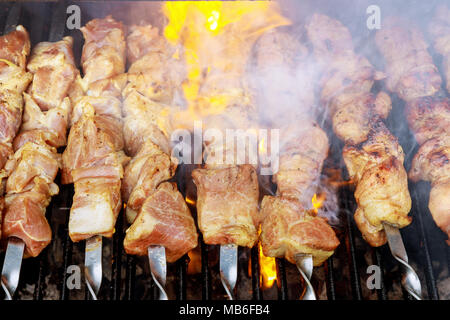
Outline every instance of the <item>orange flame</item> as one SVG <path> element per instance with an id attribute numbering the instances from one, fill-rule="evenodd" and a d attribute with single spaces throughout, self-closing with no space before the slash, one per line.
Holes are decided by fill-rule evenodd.
<path id="1" fill-rule="evenodd" d="M 317 215 L 319 210 L 323 205 L 324 200 L 325 202 L 326 197 L 325 193 L 321 193 L 318 195 L 315 193 L 312 198 L 311 201 L 311 202 L 313 206 L 313 212 Z"/>
<path id="2" fill-rule="evenodd" d="M 260 282 L 262 285 L 264 289 L 272 287 L 277 278 L 275 258 L 269 257 L 267 257 L 263 254 L 262 249 L 261 243 L 259 243 L 259 252 L 260 274 Z"/>
<path id="3" fill-rule="evenodd" d="M 163 7 L 163 11 L 169 21 L 164 31 L 164 35 L 169 42 L 175 45 L 180 44 L 184 46 L 184 57 L 187 67 L 187 79 L 183 84 L 183 91 L 188 104 L 189 119 L 195 119 L 212 114 L 221 113 L 235 96 L 241 94 L 236 88 L 235 81 L 239 82 L 243 75 L 245 68 L 253 43 L 261 33 L 278 26 L 290 24 L 290 21 L 281 15 L 277 4 L 267 1 L 239 1 L 235 2 L 209 1 L 167 1 Z M 221 88 L 217 89 L 216 82 L 219 78 Z M 206 87 L 206 93 L 201 91 Z M 180 118 L 186 116 L 180 114 Z M 204 84 L 209 81 L 209 85 Z"/>
<path id="4" fill-rule="evenodd" d="M 185 200 L 188 204 L 195 205 L 196 203 L 196 201 L 186 196 Z"/>
<path id="5" fill-rule="evenodd" d="M 198 248 L 195 249 L 188 252 L 189 260 L 187 271 L 187 274 L 197 274 L 201 272 L 201 268 L 202 264 L 201 259 L 201 254 Z"/>
<path id="6" fill-rule="evenodd" d="M 276 267 L 276 263 L 275 258 L 270 257 L 266 257 L 263 253 L 261 242 L 259 242 L 258 245 L 259 253 L 260 275 L 260 283 L 264 289 L 271 288 L 276 280 L 277 278 Z M 261 227 L 259 230 L 259 235 L 261 232 Z"/>

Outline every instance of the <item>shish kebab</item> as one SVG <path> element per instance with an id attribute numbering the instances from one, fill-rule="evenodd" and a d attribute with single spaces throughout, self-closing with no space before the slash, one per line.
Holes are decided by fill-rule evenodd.
<path id="1" fill-rule="evenodd" d="M 127 79 L 125 72 L 125 33 L 123 25 L 109 16 L 102 19 L 94 19 L 81 28 L 85 40 L 81 60 L 84 77 L 77 76 L 70 94 L 73 105 L 70 130 L 67 146 L 63 154 L 62 184 L 74 183 L 75 191 L 69 219 L 69 237 L 75 242 L 86 240 L 85 257 L 85 270 L 86 284 L 93 299 L 97 299 L 102 279 L 102 237 L 112 237 L 117 217 L 122 206 L 121 197 L 121 180 L 123 176 L 123 166 L 128 160 L 123 150 L 124 144 L 121 105 L 121 95 Z"/>
<path id="2" fill-rule="evenodd" d="M 256 166 L 249 164 L 238 164 L 236 148 L 228 149 L 223 141 L 206 144 L 204 152 L 205 164 L 203 168 L 196 169 L 191 173 L 197 189 L 197 208 L 199 228 L 203 235 L 203 239 L 206 244 L 220 244 L 220 269 L 221 281 L 230 300 L 234 299 L 234 289 L 237 277 L 238 246 L 253 247 L 258 241 L 258 204 L 259 192 Z M 215 79 L 211 76 L 209 86 L 217 80 L 216 88 L 226 91 L 239 92 L 233 99 L 237 99 L 225 108 L 223 114 L 211 116 L 206 123 L 212 128 L 223 130 L 234 128 L 250 128 L 255 125 L 251 118 L 251 113 L 255 111 L 253 106 L 243 104 L 245 93 L 241 86 L 239 78 L 227 83 L 231 86 L 226 88 L 217 85 L 222 84 L 224 79 Z"/>
<path id="3" fill-rule="evenodd" d="M 311 118 L 315 100 L 313 89 L 307 86 L 313 82 L 305 80 L 311 76 L 308 72 L 308 50 L 289 33 L 273 30 L 262 35 L 256 45 L 256 71 L 258 75 L 257 91 L 261 96 L 258 104 L 264 116 L 270 114 L 270 127 L 280 129 L 279 171 L 272 177 L 277 186 L 276 196 L 265 196 L 262 201 L 260 213 L 261 225 L 260 239 L 264 255 L 272 257 L 284 257 L 292 263 L 296 264 L 306 284 L 302 299 L 307 300 L 317 300 L 310 282 L 313 266 L 319 266 L 332 255 L 339 243 L 334 231 L 323 217 L 317 216 L 312 207 L 311 200 L 318 188 L 323 163 L 328 153 L 328 139 L 325 133 Z M 284 81 L 280 81 L 281 87 L 272 81 L 277 75 L 282 76 Z M 296 79 L 298 70 L 302 70 L 302 77 Z M 304 87 L 299 82 L 306 82 Z M 290 119 L 285 118 L 286 113 Z"/>
<path id="4" fill-rule="evenodd" d="M 72 52 L 73 41 L 71 37 L 66 37 L 58 42 L 41 42 L 34 47 L 29 61 L 26 67 L 33 80 L 26 93 L 22 93 L 25 101 L 21 128 L 13 143 L 14 155 L 10 157 L 5 167 L 8 174 L 8 179 L 6 185 L 6 205 L 2 227 L 2 239 L 9 239 L 2 274 L 2 284 L 8 299 L 12 299 L 19 277 L 22 257 L 36 257 L 51 242 L 52 234 L 49 224 L 45 217 L 46 208 L 49 204 L 52 196 L 59 192 L 58 186 L 53 182 L 61 165 L 61 155 L 57 153 L 57 148 L 66 145 L 66 132 L 71 110 L 70 100 L 67 96 L 77 73 Z"/>
<path id="5" fill-rule="evenodd" d="M 399 229 L 411 224 L 411 218 L 407 216 L 411 207 L 411 198 L 408 190 L 407 175 L 403 165 L 404 153 L 396 138 L 390 133 L 383 122 L 387 117 L 391 108 L 390 97 L 382 91 L 375 97 L 370 91 L 374 81 L 382 79 L 385 75 L 376 71 L 367 59 L 355 53 L 350 32 L 343 24 L 325 15 L 315 14 L 307 26 L 308 37 L 312 44 L 318 66 L 323 75 L 320 80 L 321 102 L 330 116 L 335 134 L 345 142 L 343 157 L 350 177 L 357 186 L 354 195 L 358 206 L 354 215 L 355 221 L 365 240 L 372 246 L 377 247 L 383 245 L 388 241 L 392 254 L 401 264 L 404 271 L 403 286 L 415 299 L 421 299 L 421 286 L 418 276 L 409 264 Z"/>
<path id="6" fill-rule="evenodd" d="M 450 232 L 450 99 L 440 92 L 442 82 L 439 72 L 427 50 L 428 46 L 424 39 L 423 35 L 410 21 L 406 21 L 395 18 L 388 18 L 384 28 L 376 33 L 376 43 L 386 61 L 386 70 L 388 77 L 386 82 L 388 89 L 398 94 L 399 97 L 406 101 L 405 113 L 410 128 L 420 146 L 413 159 L 409 174 L 409 178 L 413 181 L 425 180 L 431 182 L 431 189 L 428 207 L 436 224 L 449 236 Z M 438 9 L 437 18 L 431 22 L 430 33 L 434 36 L 436 49 L 443 54 L 448 54 L 450 23 L 449 25 L 450 11 L 446 7 Z M 446 75 L 448 76 L 448 57 L 444 57 L 444 66 Z M 447 15 L 447 20 L 443 19 Z M 447 81 L 447 91 L 449 86 Z"/>
<path id="7" fill-rule="evenodd" d="M 173 58 L 175 47 L 171 46 L 155 27 L 144 25 L 130 27 L 130 33 L 127 38 L 127 57 L 130 64 L 128 72 L 128 82 L 123 92 L 123 103 L 125 150 L 132 159 L 125 168 L 122 190 L 123 199 L 127 202 L 126 213 L 128 222 L 133 224 L 127 229 L 124 241 L 124 249 L 129 254 L 148 255 L 152 277 L 160 290 L 159 299 L 168 299 L 165 289 L 166 273 L 166 261 L 173 262 L 197 246 L 198 238 L 195 222 L 183 197 L 177 189 L 176 183 L 166 181 L 173 177 L 178 163 L 176 158 L 171 157 L 169 113 L 176 107 L 171 106 L 176 88 L 180 88 L 182 79 L 181 61 Z"/>
<path id="8" fill-rule="evenodd" d="M 28 33 L 23 26 L 19 25 L 12 31 L 7 34 L 0 37 L 0 121 L 1 125 L 0 130 L 0 212 L 3 216 L 5 208 L 4 193 L 6 185 L 6 179 L 10 173 L 4 167 L 10 157 L 14 154 L 13 145 L 13 141 L 19 130 L 22 121 L 23 103 L 23 98 L 22 93 L 25 91 L 32 79 L 32 75 L 26 71 L 26 65 L 28 57 L 30 53 L 30 42 Z M 6 298 L 11 298 L 17 286 L 19 275 L 16 273 L 8 276 L 8 270 L 2 270 L 2 286 L 6 294 Z M 10 261 L 13 257 L 17 262 L 12 269 L 20 269 L 20 264 L 22 260 L 24 246 L 22 241 L 17 241 L 17 245 L 11 238 L 11 243 L 10 254 L 5 257 Z M 11 256 L 11 252 L 17 249 L 17 257 Z"/>

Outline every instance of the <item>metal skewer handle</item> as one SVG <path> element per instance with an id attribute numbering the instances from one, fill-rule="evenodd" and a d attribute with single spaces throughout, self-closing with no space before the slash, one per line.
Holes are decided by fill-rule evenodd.
<path id="1" fill-rule="evenodd" d="M 401 235 L 399 229 L 383 222 L 384 229 L 386 233 L 388 241 L 389 246 L 392 254 L 396 260 L 400 263 L 402 270 L 403 275 L 402 280 L 402 285 L 409 294 L 413 297 L 418 300 L 422 300 L 422 295 L 421 284 L 419 278 L 417 274 L 408 262 L 408 258 Z"/>
<path id="2" fill-rule="evenodd" d="M 148 254 L 151 274 L 154 281 L 159 289 L 160 294 L 159 296 L 159 300 L 168 300 L 167 294 L 165 290 L 166 278 L 167 271 L 166 260 L 165 248 L 161 246 L 148 246 Z"/>
<path id="3" fill-rule="evenodd" d="M 86 240 L 85 255 L 85 273 L 86 283 L 93 300 L 97 300 L 97 296 L 101 285 L 102 279 L 102 236 L 95 236 Z"/>
<path id="4" fill-rule="evenodd" d="M 22 261 L 25 247 L 25 243 L 21 240 L 17 238 L 9 238 L 3 266 L 2 271 L 1 285 L 6 295 L 5 300 L 12 300 L 13 297 L 18 285 L 20 274 Z"/>
<path id="5" fill-rule="evenodd" d="M 225 245 L 220 245 L 220 275 L 222 283 L 228 296 L 230 300 L 234 300 L 234 289 L 236 284 L 237 278 L 237 264 L 238 246 L 233 244 L 229 244 Z"/>
<path id="6" fill-rule="evenodd" d="M 302 253 L 295 255 L 296 264 L 299 271 L 305 283 L 305 289 L 300 299 L 303 300 L 317 300 L 313 287 L 310 281 L 312 275 L 313 267 L 313 259 L 311 254 L 305 254 Z"/>

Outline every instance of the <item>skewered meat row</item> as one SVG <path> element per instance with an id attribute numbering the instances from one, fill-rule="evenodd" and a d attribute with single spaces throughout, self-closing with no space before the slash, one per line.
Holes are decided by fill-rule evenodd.
<path id="1" fill-rule="evenodd" d="M 226 96 L 230 99 L 221 114 L 212 115 L 206 118 L 205 133 L 210 128 L 221 131 L 224 138 L 206 142 L 204 152 L 205 166 L 194 170 L 192 174 L 193 180 L 197 188 L 197 208 L 199 228 L 203 235 L 204 242 L 208 244 L 234 244 L 240 246 L 253 247 L 258 239 L 258 202 L 259 194 L 257 174 L 255 166 L 249 163 L 251 154 L 240 155 L 238 151 L 240 139 L 244 138 L 239 136 L 237 145 L 226 143 L 226 129 L 242 130 L 254 127 L 254 120 L 252 116 L 255 111 L 253 105 L 247 103 L 247 94 L 241 81 L 230 74 L 217 77 L 213 74 L 207 77 L 203 88 L 213 87 L 213 93 L 209 89 L 204 91 L 203 99 L 209 100 L 208 96 L 221 95 Z M 249 131 L 249 143 L 255 143 L 257 138 Z M 248 150 L 254 150 L 253 144 Z"/>
<path id="2" fill-rule="evenodd" d="M 59 192 L 58 186 L 53 182 L 61 166 L 61 155 L 57 153 L 57 148 L 66 145 L 66 133 L 71 107 L 70 100 L 67 95 L 77 73 L 72 52 L 73 39 L 66 36 L 63 40 L 54 43 L 48 42 L 42 42 L 35 46 L 26 69 L 32 74 L 33 79 L 28 91 L 24 96 L 25 105 L 20 133 L 15 138 L 13 146 L 15 152 L 5 166 L 10 173 L 6 186 L 6 208 L 3 225 L 3 238 L 16 237 L 24 241 L 26 248 L 26 255 L 36 257 L 50 243 L 52 235 L 51 229 L 45 217 L 46 208 L 50 202 L 52 196 Z"/>
<path id="3" fill-rule="evenodd" d="M 174 182 L 165 182 L 173 177 L 178 163 L 176 158 L 170 156 L 170 126 L 167 120 L 174 107 L 164 104 L 164 102 L 172 103 L 175 88 L 181 85 L 179 70 L 180 61 L 173 58 L 174 50 L 159 33 L 158 29 L 149 25 L 145 26 L 132 26 L 127 41 L 128 60 L 132 63 L 128 72 L 128 83 L 123 92 L 124 100 L 123 106 L 125 147 L 128 155 L 132 158 L 125 170 L 122 189 L 123 198 L 127 203 L 127 219 L 132 224 L 125 233 L 124 248 L 128 254 L 146 255 L 149 245 L 159 245 L 165 247 L 167 261 L 172 263 L 197 246 L 197 233 L 195 223 L 184 199 Z"/>
<path id="4" fill-rule="evenodd" d="M 323 163 L 328 153 L 328 138 L 322 129 L 315 122 L 304 120 L 301 128 L 297 125 L 285 129 L 285 134 L 281 136 L 280 157 L 280 169 L 273 177 L 278 187 L 276 196 L 265 196 L 262 201 L 261 208 L 261 241 L 264 255 L 274 257 L 284 257 L 289 261 L 295 264 L 295 255 L 300 253 L 307 254 L 312 254 L 314 266 L 321 265 L 326 259 L 332 255 L 339 243 L 334 231 L 323 217 L 317 216 L 311 208 L 311 199 L 318 186 Z"/>
<path id="5" fill-rule="evenodd" d="M 70 95 L 74 105 L 72 115 L 71 128 L 66 149 L 63 154 L 63 161 L 62 182 L 66 184 L 74 182 L 75 190 L 69 221 L 69 235 L 73 241 L 80 241 L 98 235 L 109 237 L 113 236 L 115 223 L 121 207 L 121 179 L 123 175 L 123 165 L 128 159 L 122 150 L 124 146 L 123 129 L 121 110 L 121 93 L 126 84 L 125 63 L 125 49 L 124 26 L 109 16 L 103 19 L 94 19 L 81 29 L 85 40 L 81 61 L 84 74 L 83 78 L 78 76 L 71 90 Z"/>
<path id="6" fill-rule="evenodd" d="M 407 175 L 403 166 L 404 156 L 403 151 L 396 138 L 388 131 L 382 120 L 388 116 L 391 106 L 390 97 L 382 91 L 375 97 L 370 91 L 374 81 L 383 78 L 382 74 L 374 70 L 368 60 L 354 52 L 350 31 L 338 21 L 323 15 L 315 14 L 306 28 L 313 47 L 315 56 L 323 75 L 320 80 L 321 94 L 321 103 L 326 106 L 336 135 L 345 142 L 343 157 L 351 179 L 356 183 L 355 197 L 358 207 L 354 216 L 357 225 L 365 240 L 372 246 L 381 246 L 387 241 L 382 222 L 388 223 L 399 228 L 405 227 L 411 223 L 411 218 L 407 216 L 411 207 L 411 200 L 407 185 Z"/>
<path id="7" fill-rule="evenodd" d="M 450 103 L 449 98 L 439 96 L 441 81 L 440 75 L 427 50 L 427 45 L 421 32 L 409 22 L 405 28 L 407 21 L 391 18 L 383 29 L 376 33 L 376 42 L 379 49 L 388 62 L 387 67 L 388 76 L 392 78 L 392 74 L 399 79 L 404 79 L 402 87 L 395 87 L 391 89 L 404 99 L 407 103 L 405 111 L 409 126 L 413 133 L 420 147 L 413 159 L 409 177 L 412 181 L 426 180 L 431 182 L 431 187 L 429 203 L 429 208 L 435 222 L 443 231 L 450 235 L 450 139 Z M 445 39 L 437 40 L 439 47 L 445 43 Z M 401 38 L 401 51 L 395 46 Z M 437 32 L 439 29 L 430 28 Z M 414 60 L 414 64 L 409 63 Z"/>
<path id="8" fill-rule="evenodd" d="M 300 253 L 307 254 L 312 254 L 314 266 L 322 264 L 328 257 L 332 255 L 339 242 L 333 230 L 324 218 L 317 216 L 311 208 L 311 199 L 316 191 L 321 173 L 323 162 L 328 153 L 328 139 L 324 131 L 313 121 L 308 117 L 314 104 L 314 91 L 306 86 L 299 87 L 300 83 L 295 79 L 296 75 L 291 71 L 300 68 L 306 72 L 307 58 L 307 49 L 289 34 L 276 30 L 264 34 L 258 41 L 256 45 L 256 66 L 260 81 L 257 85 L 258 93 L 265 97 L 276 97 L 283 100 L 275 101 L 263 98 L 259 103 L 264 112 L 272 114 L 270 126 L 281 129 L 281 143 L 279 155 L 279 169 L 272 179 L 278 186 L 276 196 L 265 196 L 262 201 L 261 208 L 261 233 L 260 237 L 264 255 L 274 257 L 285 257 L 288 261 L 295 263 L 295 255 Z M 280 73 L 284 76 L 291 75 L 279 84 L 271 80 Z M 288 112 L 291 119 L 283 118 L 283 113 Z M 287 90 L 284 83 L 295 84 Z"/>
<path id="9" fill-rule="evenodd" d="M 23 26 L 17 26 L 15 30 L 5 35 L 0 37 L 0 213 L 2 217 L 5 204 L 3 196 L 4 196 L 6 179 L 10 173 L 4 167 L 8 160 L 14 154 L 13 145 L 13 140 L 19 130 L 22 121 L 23 103 L 23 98 L 22 94 L 28 86 L 33 76 L 26 71 L 26 67 L 27 59 L 30 53 L 30 42 L 28 33 Z"/>
<path id="10" fill-rule="evenodd" d="M 259 194 L 256 161 L 252 165 L 250 159 L 256 159 L 258 155 L 251 153 L 257 142 L 256 133 L 246 129 L 255 128 L 255 115 L 256 111 L 248 90 L 248 86 L 241 73 L 243 66 L 237 62 L 225 70 L 216 70 L 214 64 L 201 85 L 198 100 L 200 105 L 204 104 L 213 108 L 216 96 L 221 103 L 221 114 L 212 114 L 204 118 L 203 127 L 204 133 L 211 129 L 222 132 L 223 139 L 211 139 L 204 135 L 205 143 L 203 157 L 205 161 L 204 167 L 195 169 L 192 173 L 193 180 L 197 188 L 197 211 L 199 228 L 203 235 L 203 239 L 206 244 L 233 244 L 246 247 L 253 247 L 258 239 L 258 204 Z M 227 142 L 227 130 L 241 130 L 242 136 L 237 135 L 237 144 Z M 246 143 L 246 137 L 248 137 L 249 149 L 250 153 L 241 154 L 238 146 Z M 242 63 L 244 54 L 239 56 L 238 61 Z"/>

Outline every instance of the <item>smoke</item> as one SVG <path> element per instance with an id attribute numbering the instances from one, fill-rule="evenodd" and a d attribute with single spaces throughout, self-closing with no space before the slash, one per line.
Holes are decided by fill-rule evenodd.
<path id="1" fill-rule="evenodd" d="M 324 0 L 308 1 L 278 0 L 283 23 L 275 23 L 270 15 L 264 16 L 272 27 L 265 29 L 257 21 L 260 27 L 252 38 L 239 37 L 239 30 L 250 30 L 239 22 L 232 37 L 213 37 L 209 39 L 203 35 L 199 36 L 194 43 L 196 56 L 191 56 L 192 62 L 199 61 L 190 71 L 199 71 L 191 74 L 191 92 L 182 97 L 196 114 L 222 113 L 227 105 L 244 104 L 252 114 L 250 123 L 265 128 L 279 128 L 281 137 L 286 128 L 301 125 L 313 118 L 329 137 L 331 166 L 345 171 L 341 156 L 341 143 L 332 132 L 329 121 L 329 109 L 318 101 L 319 82 L 322 71 L 311 53 L 312 49 L 304 28 L 314 13 L 323 13 L 341 22 L 350 30 L 355 53 L 365 57 L 379 71 L 385 71 L 384 60 L 375 45 L 374 36 L 378 30 L 368 28 L 367 21 L 369 16 L 365 10 L 370 6 L 378 6 L 380 10 L 381 29 L 388 16 L 399 16 L 420 29 L 425 35 L 426 42 L 431 43 L 427 29 L 437 6 L 447 2 L 443 0 L 419 1 L 363 0 L 359 1 L 351 0 L 332 1 Z M 410 131 L 404 115 L 404 102 L 394 94 L 390 94 L 393 101 L 393 108 L 386 122 L 389 129 L 398 139 L 406 155 L 406 170 L 417 149 L 417 144 Z M 129 6 L 130 10 L 121 16 L 128 15 L 126 23 L 133 23 L 142 19 L 156 21 L 162 31 L 171 21 L 155 9 L 155 3 L 148 4 L 136 2 Z M 215 14 L 204 14 L 202 24 L 216 30 L 229 30 L 238 19 L 223 26 Z M 335 188 L 333 186 L 324 206 L 327 213 L 338 212 Z M 265 194 L 275 194 L 274 184 L 265 178 L 259 183 Z M 211 119 L 211 123 L 231 123 L 235 121 L 234 116 L 225 112 L 219 119 Z M 386 91 L 385 80 L 375 81 L 372 92 Z M 223 44 L 237 43 L 246 39 L 246 47 L 225 48 Z M 330 182 L 325 172 L 316 184 L 319 190 L 321 185 Z M 429 49 L 439 68 L 439 56 L 435 54 L 431 45 Z M 177 39 L 184 41 L 190 37 L 185 33 L 179 33 Z M 192 119 L 192 112 L 180 117 Z M 224 100 L 223 96 L 230 96 L 232 100 Z M 280 140 L 280 148 L 283 149 L 283 140 Z M 285 20 L 292 21 L 289 26 Z M 331 216 L 330 221 L 337 221 Z M 207 105 L 215 107 L 206 109 Z M 164 4 L 158 4 L 161 8 Z"/>

